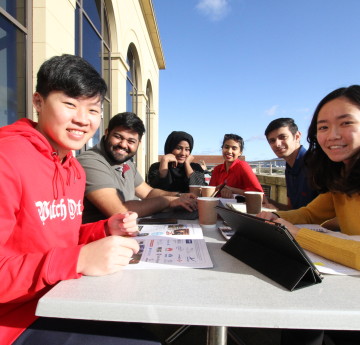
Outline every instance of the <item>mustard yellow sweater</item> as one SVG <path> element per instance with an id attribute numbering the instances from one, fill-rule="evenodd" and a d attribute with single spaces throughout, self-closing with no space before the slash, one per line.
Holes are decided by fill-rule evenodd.
<path id="1" fill-rule="evenodd" d="M 329 192 L 320 195 L 305 207 L 296 210 L 286 211 L 278 211 L 277 214 L 284 219 L 294 224 L 320 224 L 336 216 L 342 233 L 349 235 L 360 235 L 360 195 L 354 195 L 350 197 L 342 193 L 335 193 Z M 301 228 L 296 237 L 297 242 L 305 249 L 329 259 L 347 266 L 360 270 L 360 242 L 351 240 L 337 238 L 326 234 L 313 231 L 305 228 Z"/>

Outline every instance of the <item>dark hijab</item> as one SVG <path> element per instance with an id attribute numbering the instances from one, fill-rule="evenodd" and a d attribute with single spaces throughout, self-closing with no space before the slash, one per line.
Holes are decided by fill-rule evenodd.
<path id="1" fill-rule="evenodd" d="M 164 147 L 164 153 L 167 154 L 171 153 L 175 148 L 181 141 L 187 141 L 189 144 L 190 148 L 190 152 L 192 151 L 193 147 L 193 137 L 189 134 L 185 132 L 181 131 L 172 131 L 174 132 L 170 133 L 166 140 Z"/>
<path id="2" fill-rule="evenodd" d="M 175 191 L 183 193 L 189 192 L 189 184 L 197 184 L 205 185 L 204 172 L 199 164 L 191 162 L 191 166 L 194 172 L 190 177 L 187 177 L 184 163 L 179 163 L 174 166 L 174 162 L 170 162 L 168 166 L 168 175 L 164 178 L 159 178 L 159 169 L 160 161 L 152 165 L 147 176 L 149 184 L 154 188 L 158 188 L 170 191 Z M 167 138 L 164 147 L 164 154 L 170 154 L 177 146 L 181 141 L 185 141 L 189 144 L 190 152 L 192 151 L 194 142 L 193 141 L 193 137 L 188 133 L 181 131 L 172 131 Z"/>

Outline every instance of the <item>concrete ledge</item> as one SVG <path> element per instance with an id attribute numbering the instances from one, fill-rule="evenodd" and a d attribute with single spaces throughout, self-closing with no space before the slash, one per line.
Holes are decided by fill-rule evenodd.
<path id="1" fill-rule="evenodd" d="M 280 203 L 287 204 L 287 193 L 285 177 L 284 175 L 274 175 L 256 174 L 256 175 L 258 179 L 261 184 L 270 185 L 271 187 L 271 199 L 272 199 Z"/>

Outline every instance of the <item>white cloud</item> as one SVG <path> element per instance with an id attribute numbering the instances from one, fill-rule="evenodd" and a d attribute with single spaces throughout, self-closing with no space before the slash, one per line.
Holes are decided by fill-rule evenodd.
<path id="1" fill-rule="evenodd" d="M 250 138 L 243 140 L 246 142 L 261 141 L 265 141 L 265 136 L 263 134 L 259 134 L 261 135 L 251 136 Z"/>
<path id="2" fill-rule="evenodd" d="M 229 2 L 229 0 L 199 0 L 199 1 L 196 7 L 200 12 L 207 16 L 212 20 L 214 21 L 218 21 L 222 19 L 226 16 L 230 9 Z"/>
<path id="3" fill-rule="evenodd" d="M 276 114 L 279 107 L 278 105 L 273 105 L 272 107 L 266 110 L 265 109 L 265 114 L 269 116 L 274 116 Z"/>
<path id="4" fill-rule="evenodd" d="M 309 108 L 298 108 L 297 110 L 296 108 L 294 112 L 301 113 L 307 113 L 311 111 L 311 109 Z"/>
<path id="5" fill-rule="evenodd" d="M 296 108 L 291 110 L 287 110 L 282 108 L 281 109 L 279 105 L 274 105 L 270 107 L 271 108 L 265 110 L 264 113 L 266 116 L 273 117 L 297 117 L 296 115 L 304 117 L 302 118 L 307 118 L 312 115 L 312 113 L 310 109 L 305 107 L 303 108 Z"/>

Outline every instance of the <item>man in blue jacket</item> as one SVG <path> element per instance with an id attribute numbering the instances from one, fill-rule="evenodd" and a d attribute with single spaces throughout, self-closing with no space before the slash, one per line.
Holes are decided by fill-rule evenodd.
<path id="1" fill-rule="evenodd" d="M 305 206 L 315 198 L 319 193 L 310 186 L 307 176 L 307 170 L 304 164 L 304 157 L 306 150 L 300 143 L 301 135 L 296 124 L 292 118 L 278 118 L 269 123 L 265 131 L 265 135 L 270 146 L 277 157 L 282 158 L 286 161 L 286 167 L 285 172 L 287 191 L 288 203 L 286 207 L 282 207 L 282 209 L 296 209 Z"/>

